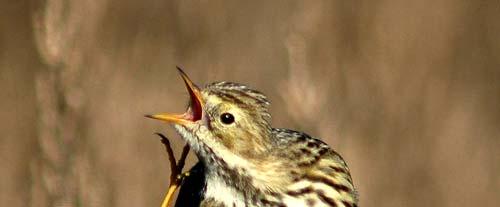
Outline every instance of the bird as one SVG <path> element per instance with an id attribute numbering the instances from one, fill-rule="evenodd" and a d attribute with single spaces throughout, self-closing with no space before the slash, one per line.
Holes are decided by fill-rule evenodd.
<path id="1" fill-rule="evenodd" d="M 185 84 L 190 97 L 186 112 L 182 114 L 165 113 L 146 115 L 147 117 L 172 124 L 177 132 L 197 156 L 199 162 L 190 170 L 191 174 L 184 179 L 175 206 L 226 207 L 263 207 L 300 207 L 304 206 L 325 207 L 358 207 L 358 194 L 351 177 L 350 170 L 341 155 L 320 139 L 299 131 L 271 126 L 270 102 L 264 94 L 244 84 L 226 81 L 213 82 L 201 87 L 196 86 L 181 68 L 176 67 Z"/>

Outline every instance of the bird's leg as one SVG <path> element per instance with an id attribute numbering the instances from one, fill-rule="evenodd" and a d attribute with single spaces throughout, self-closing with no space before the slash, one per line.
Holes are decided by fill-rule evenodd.
<path id="1" fill-rule="evenodd" d="M 187 144 L 184 147 L 180 158 L 177 163 L 172 149 L 169 141 L 167 137 L 160 133 L 155 133 L 161 137 L 161 141 L 164 145 L 166 149 L 169 160 L 171 172 L 169 188 L 163 201 L 161 207 L 166 207 L 170 206 L 173 196 L 176 191 L 182 183 L 185 177 L 189 176 L 189 171 L 182 174 L 182 170 L 185 164 L 185 160 L 189 152 L 190 148 Z"/>

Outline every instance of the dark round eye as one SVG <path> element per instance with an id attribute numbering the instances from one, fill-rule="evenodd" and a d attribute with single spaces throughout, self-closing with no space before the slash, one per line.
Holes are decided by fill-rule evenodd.
<path id="1" fill-rule="evenodd" d="M 228 113 L 223 113 L 220 117 L 220 121 L 221 119 L 222 123 L 226 124 L 230 124 L 234 122 L 235 120 L 234 121 L 234 116 L 232 114 Z"/>

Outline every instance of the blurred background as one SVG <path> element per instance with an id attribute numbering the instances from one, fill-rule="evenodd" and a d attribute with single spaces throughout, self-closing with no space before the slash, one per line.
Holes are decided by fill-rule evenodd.
<path id="1" fill-rule="evenodd" d="M 361 206 L 413 207 L 428 206 L 498 206 L 500 199 L 500 5 L 497 0 L 348 1 L 336 0 L 314 1 L 235 1 L 103 0 L 69 1 L 65 0 L 19 1 L 0 0 L 0 161 L 0 206 L 159 206 L 168 184 L 169 167 L 164 149 L 154 132 L 165 132 L 173 141 L 177 154 L 184 144 L 170 126 L 144 118 L 143 114 L 158 112 L 183 112 L 188 96 L 175 68 L 179 64 L 199 86 L 218 80 L 228 80 L 247 84 L 267 94 L 270 99 L 274 126 L 297 129 L 322 138 L 344 156 L 348 163 L 361 196 Z M 197 159 L 190 155 L 190 164 Z"/>

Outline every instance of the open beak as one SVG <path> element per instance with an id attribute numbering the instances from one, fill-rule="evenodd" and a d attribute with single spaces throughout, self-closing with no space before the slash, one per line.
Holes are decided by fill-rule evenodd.
<path id="1" fill-rule="evenodd" d="M 183 70 L 179 67 L 177 67 L 178 71 L 179 71 L 180 75 L 184 81 L 187 89 L 190 95 L 190 105 L 185 113 L 181 114 L 163 114 L 145 115 L 146 117 L 172 123 L 183 125 L 187 125 L 195 122 L 201 119 L 203 111 L 202 110 L 203 106 L 203 102 L 200 90 L 189 78 Z"/>

